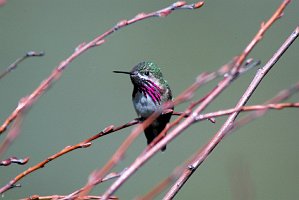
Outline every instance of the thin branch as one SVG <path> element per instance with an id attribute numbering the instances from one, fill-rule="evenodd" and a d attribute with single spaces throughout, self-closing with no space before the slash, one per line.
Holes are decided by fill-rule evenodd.
<path id="1" fill-rule="evenodd" d="M 138 197 L 137 196 L 136 200 L 149 200 L 153 199 L 165 189 L 172 183 L 173 183 L 176 179 L 181 173 L 187 164 L 188 163 L 183 163 L 182 165 L 177 167 L 173 170 L 171 174 L 158 184 L 151 190 L 146 194 L 144 196 Z"/>
<path id="2" fill-rule="evenodd" d="M 66 197 L 67 196 L 62 195 L 58 195 L 44 196 L 37 195 L 33 195 L 28 198 L 20 199 L 23 200 L 60 200 Z M 97 200 L 102 198 L 99 196 L 95 196 L 89 195 L 91 196 L 87 196 L 80 198 L 78 199 L 80 200 Z M 120 198 L 113 196 L 108 199 L 110 200 L 117 200 Z"/>
<path id="3" fill-rule="evenodd" d="M 125 168 L 125 169 L 118 173 L 114 172 L 111 173 L 107 175 L 102 179 L 95 180 L 97 185 L 98 184 L 99 184 L 106 181 L 117 178 L 123 174 L 125 172 L 127 168 Z M 82 196 L 78 197 L 78 196 L 84 189 L 85 188 L 80 188 L 82 189 L 77 190 L 74 192 L 62 198 L 61 200 L 66 200 L 73 199 L 75 197 L 81 199 L 79 198 L 83 198 L 87 196 Z M 91 176 L 93 176 L 92 174 Z"/>
<path id="4" fill-rule="evenodd" d="M 20 133 L 20 129 L 23 117 L 23 112 L 17 116 L 17 117 L 8 133 L 3 141 L 0 146 L 0 159 L 6 151 L 13 142 L 18 136 Z"/>
<path id="5" fill-rule="evenodd" d="M 263 111 L 271 109 L 279 110 L 287 108 L 298 108 L 299 106 L 299 102 L 291 103 L 293 102 L 287 102 L 285 103 L 273 103 L 262 105 L 243 106 L 242 106 L 238 108 L 237 107 L 225 110 L 222 110 L 205 114 L 199 115 L 200 116 L 196 117 L 196 121 L 201 121 L 205 119 L 208 119 L 212 117 L 218 117 L 227 115 L 232 114 L 236 112 L 244 112 L 259 111 Z"/>
<path id="6" fill-rule="evenodd" d="M 18 64 L 19 64 L 25 60 L 26 59 L 30 57 L 40 57 L 45 55 L 44 52 L 38 52 L 30 51 L 28 52 L 23 56 L 17 59 L 9 66 L 2 72 L 0 74 L 0 79 L 1 79 L 7 75 L 8 73 L 17 68 Z"/>
<path id="7" fill-rule="evenodd" d="M 16 157 L 11 157 L 9 158 L 8 158 L 4 160 L 0 161 L 0 166 L 8 166 L 14 163 L 19 165 L 23 165 L 27 163 L 29 161 L 29 157 L 24 158 L 20 159 Z"/>
<path id="8" fill-rule="evenodd" d="M 236 66 L 238 66 L 236 70 L 237 71 L 239 71 L 240 67 L 239 67 L 243 62 L 244 60 L 248 55 L 254 47 L 263 37 L 265 33 L 270 27 L 274 22 L 283 16 L 283 12 L 286 7 L 291 1 L 292 0 L 284 0 L 282 4 L 280 5 L 276 11 L 272 16 L 266 23 L 262 22 L 261 25 L 260 29 L 248 45 L 244 50 L 243 52 L 238 58 L 236 62 Z"/>
<path id="9" fill-rule="evenodd" d="M 192 114 L 173 130 L 168 134 L 154 146 L 146 152 L 142 154 L 138 157 L 136 159 L 130 166 L 125 173 L 114 182 L 105 192 L 102 197 L 104 199 L 108 199 L 110 195 L 114 194 L 115 191 L 132 175 L 146 162 L 164 146 L 171 141 L 183 131 L 188 127 L 195 122 L 195 118 L 227 87 L 228 87 L 233 80 L 238 76 L 238 70 L 244 61 L 247 55 L 252 49 L 256 45 L 249 45 L 246 49 L 237 60 L 234 66 L 234 70 L 219 83 L 217 87 L 212 90 L 209 96 L 205 99 L 203 101 L 195 110 Z M 283 9 L 289 1 L 284 1 L 277 11 L 275 13 L 277 20 L 281 15 Z M 271 26 L 262 26 L 263 29 L 267 30 Z M 257 43 L 260 39 L 255 38 L 253 43 Z M 271 18 L 272 24 L 275 20 Z"/>
<path id="10" fill-rule="evenodd" d="M 165 200 L 169 199 L 173 199 L 174 197 L 187 181 L 196 170 L 204 161 L 210 154 L 214 149 L 222 140 L 226 135 L 234 126 L 234 122 L 240 111 L 238 111 L 233 113 L 229 116 L 227 120 L 220 129 L 208 143 L 201 149 L 199 151 L 195 159 L 178 179 L 169 191 L 164 198 Z M 274 65 L 288 48 L 295 40 L 298 36 L 299 32 L 299 27 L 297 27 L 291 35 L 287 39 L 263 68 L 258 71 L 256 75 L 236 106 L 235 109 L 239 109 L 244 106 L 262 80 L 268 72 Z M 281 7 L 286 3 L 289 1 L 284 1 Z"/>

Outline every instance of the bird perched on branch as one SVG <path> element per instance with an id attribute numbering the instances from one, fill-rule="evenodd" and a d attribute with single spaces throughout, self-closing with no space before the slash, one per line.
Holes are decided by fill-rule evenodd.
<path id="1" fill-rule="evenodd" d="M 156 64 L 150 61 L 146 61 L 138 64 L 129 72 L 123 71 L 113 71 L 116 73 L 121 73 L 130 75 L 131 81 L 134 87 L 133 89 L 132 98 L 133 104 L 137 114 L 141 119 L 143 121 L 149 117 L 153 113 L 161 109 L 164 103 L 172 100 L 172 93 L 170 88 L 166 80 L 164 79 L 160 69 Z M 171 117 L 173 108 L 169 112 L 160 114 L 144 131 L 147 139 L 147 144 L 150 144 L 161 132 L 169 121 Z M 166 149 L 166 145 L 160 149 L 163 151 Z"/>

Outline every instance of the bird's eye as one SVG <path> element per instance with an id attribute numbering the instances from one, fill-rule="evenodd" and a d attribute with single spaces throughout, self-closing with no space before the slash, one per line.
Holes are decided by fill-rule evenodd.
<path id="1" fill-rule="evenodd" d="M 145 75 L 148 76 L 149 75 L 149 71 L 145 71 Z"/>

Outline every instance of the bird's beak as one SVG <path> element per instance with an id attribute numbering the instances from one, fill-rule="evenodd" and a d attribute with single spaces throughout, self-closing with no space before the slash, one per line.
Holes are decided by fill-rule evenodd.
<path id="1" fill-rule="evenodd" d="M 119 73 L 132 75 L 132 73 L 131 72 L 121 71 L 112 71 L 115 73 Z"/>

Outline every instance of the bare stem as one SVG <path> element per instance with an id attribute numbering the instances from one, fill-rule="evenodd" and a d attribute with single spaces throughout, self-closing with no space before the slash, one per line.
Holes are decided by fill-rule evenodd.
<path id="1" fill-rule="evenodd" d="M 44 56 L 44 52 L 38 52 L 30 51 L 28 52 L 23 56 L 17 59 L 1 73 L 0 74 L 0 79 L 2 79 L 4 77 L 10 72 L 17 68 L 18 64 L 19 64 L 25 60 L 26 59 L 30 57 L 37 57 Z"/>
<path id="2" fill-rule="evenodd" d="M 28 198 L 20 199 L 21 200 L 60 200 L 66 197 L 67 196 L 62 195 L 58 195 L 44 196 L 37 195 L 33 195 Z M 99 196 L 94 196 L 90 195 L 79 199 L 80 200 L 99 200 L 102 198 Z M 117 200 L 120 198 L 112 196 L 114 197 L 110 197 L 109 200 Z"/>

